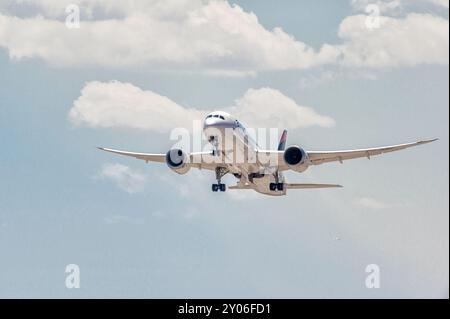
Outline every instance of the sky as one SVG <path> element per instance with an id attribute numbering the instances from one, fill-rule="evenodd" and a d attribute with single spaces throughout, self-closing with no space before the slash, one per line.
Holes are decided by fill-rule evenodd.
<path id="1" fill-rule="evenodd" d="M 448 0 L 366 0 L 257 2 L 253 1 L 175 1 L 47 0 L 0 0 L 0 269 L 0 298 L 448 298 L 449 288 L 449 106 L 449 53 Z M 302 174 L 290 172 L 285 175 L 290 182 L 339 183 L 343 189 L 292 190 L 284 197 L 268 197 L 249 191 L 210 192 L 213 172 L 191 170 L 185 175 L 176 174 L 163 164 L 144 162 L 98 151 L 95 146 L 163 154 L 173 145 L 169 132 L 175 127 L 191 127 L 194 120 L 213 110 L 232 110 L 245 124 L 289 129 L 287 144 L 298 144 L 308 150 L 334 150 L 381 146 L 439 137 L 437 142 L 392 154 L 312 167 Z M 80 267 L 80 288 L 67 289 L 65 268 L 71 263 Z M 367 265 L 379 266 L 380 288 L 366 287 Z M 79 25 L 75 16 L 72 3 L 80 10 Z M 236 182 L 229 176 L 224 179 L 229 186 Z"/>

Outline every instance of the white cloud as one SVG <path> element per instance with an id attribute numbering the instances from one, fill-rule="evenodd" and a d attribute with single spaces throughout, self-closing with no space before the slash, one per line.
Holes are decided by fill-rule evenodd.
<path id="1" fill-rule="evenodd" d="M 423 8 L 427 9 L 430 5 L 448 9 L 449 7 L 449 0 L 351 0 L 351 4 L 354 9 L 358 11 L 365 12 L 369 7 L 372 8 L 375 4 L 378 8 L 380 13 L 387 14 L 399 14 L 408 11 L 408 8 L 414 6 L 418 9 Z"/>
<path id="2" fill-rule="evenodd" d="M 43 2 L 27 0 L 39 8 L 38 12 L 48 16 L 41 16 L 21 18 L 15 16 L 0 14 L 0 45 L 8 49 L 11 58 L 18 59 L 33 57 L 41 58 L 52 66 L 76 66 L 81 65 L 120 68 L 174 69 L 199 70 L 209 73 L 229 75 L 250 74 L 260 70 L 298 69 L 307 68 L 334 61 L 339 51 L 326 44 L 318 51 L 295 39 L 280 28 L 276 28 L 271 31 L 264 28 L 259 22 L 255 14 L 246 12 L 240 7 L 221 0 L 208 2 L 204 4 L 200 2 L 172 1 L 168 4 L 164 1 L 123 1 L 73 1 L 91 15 L 97 10 L 99 16 L 105 16 L 100 20 L 82 20 L 80 29 L 67 29 L 63 20 L 53 17 L 61 5 L 52 0 Z M 61 6 L 59 12 L 64 12 Z"/>
<path id="3" fill-rule="evenodd" d="M 235 105 L 224 109 L 234 115 L 250 126 L 256 128 L 262 126 L 268 127 L 289 128 L 300 128 L 313 126 L 330 127 L 335 126 L 335 122 L 331 117 L 320 115 L 311 108 L 298 105 L 295 101 L 283 94 L 278 90 L 266 87 L 258 89 L 250 89 L 245 93 L 243 97 L 236 100 Z"/>
<path id="4" fill-rule="evenodd" d="M 334 45 L 324 43 L 318 51 L 280 29 L 267 30 L 254 13 L 245 11 L 237 5 L 231 5 L 225 0 L 216 0 L 207 2 L 180 0 L 162 1 L 126 0 L 122 1 L 102 0 L 72 0 L 82 8 L 81 29 L 69 29 L 65 27 L 65 5 L 56 0 L 7 0 L 0 15 L 0 46 L 7 49 L 12 59 L 39 58 L 56 67 L 76 67 L 81 66 L 153 71 L 190 71 L 223 76 L 253 76 L 258 72 L 270 70 L 305 69 L 323 65 L 342 65 L 353 68 L 376 68 L 409 67 L 421 64 L 448 64 L 448 18 L 424 13 L 409 13 L 418 6 L 410 3 L 422 4 L 421 11 L 426 12 L 431 5 L 448 9 L 448 1 L 440 0 L 382 0 L 376 1 L 352 0 L 352 6 L 365 14 L 349 16 L 342 21 L 338 31 L 339 42 Z M 380 9 L 381 28 L 367 28 L 365 7 L 375 3 Z M 25 15 L 17 7 L 28 6 L 30 14 Z"/>
<path id="5" fill-rule="evenodd" d="M 431 3 L 444 8 L 449 9 L 449 0 L 425 0 L 423 1 L 427 1 Z"/>
<path id="6" fill-rule="evenodd" d="M 75 4 L 79 7 L 83 17 L 90 20 L 97 16 L 105 19 L 109 17 L 115 17 L 119 18 L 137 12 L 144 12 L 149 15 L 159 17 L 164 17 L 173 19 L 177 19 L 184 16 L 187 11 L 197 8 L 202 5 L 202 0 L 172 0 L 168 1 L 156 0 L 123 0 L 119 1 L 113 0 L 73 0 L 65 2 L 58 0 L 3 0 L 0 4 L 0 9 L 13 13 L 17 11 L 24 11 L 17 9 L 25 7 L 35 14 L 38 13 L 47 17 L 58 18 L 64 18 L 66 14 L 65 9 L 68 4 Z"/>
<path id="7" fill-rule="evenodd" d="M 420 64 L 448 64 L 449 50 L 449 25 L 446 19 L 428 14 L 420 14 L 412 13 L 403 18 L 380 17 L 380 28 L 367 28 L 366 23 L 367 16 L 359 15 L 348 17 L 342 22 L 339 28 L 339 37 L 346 41 L 341 47 L 343 54 L 342 65 L 356 67 L 379 68 L 406 66 L 414 66 Z"/>
<path id="8" fill-rule="evenodd" d="M 142 191 L 146 183 L 146 176 L 140 173 L 134 171 L 127 166 L 120 164 L 114 164 L 108 163 L 104 164 L 98 177 L 110 180 L 114 182 L 119 188 L 131 194 L 136 193 Z"/>
<path id="9" fill-rule="evenodd" d="M 351 4 L 354 9 L 356 10 L 365 12 L 367 8 L 368 9 L 372 9 L 368 13 L 376 13 L 372 11 L 374 5 L 378 7 L 379 13 L 383 13 L 390 12 L 400 9 L 403 5 L 402 0 L 377 0 L 379 1 L 373 0 L 351 0 Z"/>
<path id="10" fill-rule="evenodd" d="M 72 122 L 76 124 L 83 124 L 92 127 L 108 128 L 109 127 L 124 127 L 142 129 L 150 129 L 157 132 L 164 132 L 176 127 L 185 127 L 189 124 L 192 125 L 192 120 L 203 118 L 203 113 L 199 111 L 182 107 L 166 97 L 150 91 L 144 91 L 132 84 L 113 81 L 107 83 L 94 81 L 87 83 L 81 92 L 81 96 L 75 101 L 72 108 L 69 113 L 69 117 Z"/>
<path id="11" fill-rule="evenodd" d="M 113 82 L 88 82 L 81 92 L 81 96 L 74 102 L 69 114 L 69 118 L 74 124 L 100 128 L 123 127 L 142 129 L 160 132 L 166 132 L 178 127 L 192 128 L 192 120 L 202 120 L 206 112 L 181 106 L 166 97 L 150 91 L 145 91 L 129 83 Z M 332 127 L 335 123 L 332 118 L 317 114 L 312 108 L 300 106 L 294 101 L 277 90 L 269 88 L 249 89 L 242 97 L 236 100 L 235 105 L 220 108 L 235 115 L 247 125 L 254 127 L 276 127 L 292 129 L 313 126 Z"/>

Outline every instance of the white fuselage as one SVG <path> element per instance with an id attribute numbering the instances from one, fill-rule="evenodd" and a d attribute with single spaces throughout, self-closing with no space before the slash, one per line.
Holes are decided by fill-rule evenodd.
<path id="1" fill-rule="evenodd" d="M 272 191 L 269 187 L 270 183 L 283 182 L 284 178 L 282 174 L 276 170 L 276 165 L 262 164 L 258 159 L 258 152 L 259 148 L 257 143 L 248 133 L 244 126 L 236 119 L 227 113 L 221 112 L 213 112 L 207 116 L 203 124 L 204 133 L 215 150 L 216 156 L 221 157 L 220 160 L 229 172 L 239 179 L 238 185 L 247 187 L 261 193 L 276 196 L 285 195 L 286 190 L 280 191 Z"/>

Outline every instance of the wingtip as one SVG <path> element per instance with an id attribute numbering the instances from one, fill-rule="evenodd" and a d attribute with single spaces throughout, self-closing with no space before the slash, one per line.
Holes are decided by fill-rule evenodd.
<path id="1" fill-rule="evenodd" d="M 96 148 L 103 151 L 106 149 L 102 147 L 98 147 L 98 145 Z"/>
<path id="2" fill-rule="evenodd" d="M 438 138 L 435 138 L 431 139 L 419 141 L 420 144 L 425 144 L 437 141 L 440 139 Z"/>

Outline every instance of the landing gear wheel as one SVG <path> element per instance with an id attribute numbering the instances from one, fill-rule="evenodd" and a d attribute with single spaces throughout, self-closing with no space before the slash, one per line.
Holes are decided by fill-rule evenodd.
<path id="1" fill-rule="evenodd" d="M 277 184 L 275 183 L 270 183 L 269 186 L 270 191 L 275 191 L 277 188 Z"/>
<path id="2" fill-rule="evenodd" d="M 282 183 L 278 183 L 277 182 L 276 187 L 278 191 L 283 191 L 284 189 L 284 184 Z"/>
<path id="3" fill-rule="evenodd" d="M 213 184 L 212 187 L 213 192 L 216 192 L 220 190 L 221 192 L 225 192 L 226 190 L 226 185 L 222 183 L 221 182 L 221 178 L 227 174 L 229 172 L 227 168 L 223 167 L 217 167 L 215 171 L 216 175 L 217 184 Z"/>

